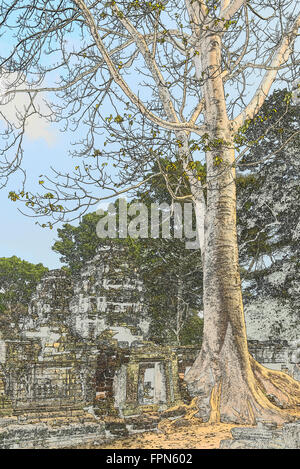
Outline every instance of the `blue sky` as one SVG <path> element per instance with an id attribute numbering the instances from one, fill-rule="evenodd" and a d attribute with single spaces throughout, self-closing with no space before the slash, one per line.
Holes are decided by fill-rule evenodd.
<path id="1" fill-rule="evenodd" d="M 21 188 L 22 175 L 18 173 L 10 178 L 8 185 L 0 191 L 0 202 L 3 213 L 0 234 L 0 257 L 10 257 L 14 255 L 33 263 L 42 263 L 49 268 L 54 269 L 62 266 L 59 260 L 60 255 L 54 252 L 51 248 L 57 238 L 57 228 L 62 225 L 55 225 L 53 229 L 43 228 L 37 224 L 37 220 L 45 224 L 49 219 L 38 219 L 26 216 L 17 209 L 24 209 L 23 205 L 17 202 L 13 202 L 7 197 L 10 191 L 18 192 Z M 65 133 L 60 132 L 61 124 L 50 124 L 45 121 L 39 119 L 31 121 L 27 128 L 24 144 L 24 158 L 21 167 L 26 170 L 26 190 L 33 193 L 42 192 L 39 185 L 40 175 L 52 176 L 51 167 L 64 172 L 74 170 L 75 160 L 69 154 L 70 142 L 78 140 L 78 134 L 73 134 L 69 131 Z M 5 106 L 7 115 L 12 119 L 15 111 L 15 106 L 24 104 L 19 93 L 17 102 L 15 100 Z M 98 205 L 105 208 L 110 201 Z M 79 221 L 72 221 L 72 225 L 77 225 Z M 102 112 L 109 112 L 104 108 Z M 96 210 L 97 206 L 92 210 Z"/>
<path id="2" fill-rule="evenodd" d="M 49 268 L 57 268 L 61 266 L 58 255 L 50 249 L 56 239 L 56 229 L 51 230 L 47 228 L 42 228 L 36 224 L 36 220 L 25 216 L 17 210 L 22 206 L 8 199 L 8 194 L 10 190 L 17 190 L 19 186 L 20 177 L 14 177 L 10 181 L 8 186 L 0 191 L 0 201 L 2 209 L 2 220 L 0 234 L 0 257 L 9 257 L 15 255 L 30 262 L 37 263 L 41 262 Z M 55 137 L 52 142 L 48 141 L 43 137 L 27 139 L 25 147 L 25 156 L 24 163 L 28 173 L 27 188 L 36 188 L 38 183 L 38 176 L 52 164 L 59 167 L 66 160 L 67 146 L 65 136 L 57 134 L 52 135 Z"/>

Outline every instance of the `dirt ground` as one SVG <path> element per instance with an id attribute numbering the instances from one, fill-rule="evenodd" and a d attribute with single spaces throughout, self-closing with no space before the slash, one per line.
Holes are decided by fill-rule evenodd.
<path id="1" fill-rule="evenodd" d="M 115 440 L 107 444 L 99 445 L 87 445 L 76 448 L 80 449 L 218 449 L 221 440 L 231 438 L 231 429 L 238 426 L 237 424 L 227 424 L 223 423 L 211 425 L 200 423 L 197 419 L 189 420 L 180 419 L 172 422 L 165 420 L 161 421 L 156 432 L 148 432 L 135 434 L 125 438 Z"/>
<path id="2" fill-rule="evenodd" d="M 198 419 L 193 417 L 189 419 L 181 418 L 176 420 L 164 419 L 158 424 L 158 430 L 149 432 L 138 433 L 124 438 L 120 438 L 102 445 L 89 444 L 75 447 L 78 449 L 219 449 L 221 440 L 232 438 L 231 429 L 238 427 L 250 427 L 250 425 L 243 425 L 222 423 L 214 424 L 203 423 Z M 286 411 L 286 413 L 292 413 L 298 419 L 300 419 L 300 409 L 298 408 L 291 411 Z"/>

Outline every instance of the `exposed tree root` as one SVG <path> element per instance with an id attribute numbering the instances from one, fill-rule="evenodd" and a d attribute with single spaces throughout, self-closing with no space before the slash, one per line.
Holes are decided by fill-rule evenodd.
<path id="1" fill-rule="evenodd" d="M 220 383 L 214 386 L 211 393 L 210 404 L 211 411 L 210 413 L 209 424 L 212 424 L 219 423 L 221 418 L 220 413 L 220 404 L 221 398 L 222 384 L 220 381 Z"/>
<path id="2" fill-rule="evenodd" d="M 252 356 L 250 356 L 250 361 L 252 370 L 259 387 L 265 392 L 268 397 L 274 404 L 283 409 L 290 409 L 299 406 L 300 410 L 300 382 L 295 380 L 287 374 L 281 371 L 271 370 L 266 368 L 254 360 Z"/>
<path id="3" fill-rule="evenodd" d="M 259 421 L 273 422 L 279 425 L 299 418 L 300 402 L 300 383 L 281 371 L 269 370 L 258 363 L 249 355 L 250 366 L 244 368 L 235 363 L 234 356 L 229 361 L 222 360 L 222 367 L 214 362 L 207 356 L 200 355 L 197 365 L 187 379 L 189 391 L 196 398 L 192 400 L 191 410 L 197 406 L 198 410 L 196 416 L 200 417 L 203 421 L 212 424 L 220 422 L 254 425 Z"/>

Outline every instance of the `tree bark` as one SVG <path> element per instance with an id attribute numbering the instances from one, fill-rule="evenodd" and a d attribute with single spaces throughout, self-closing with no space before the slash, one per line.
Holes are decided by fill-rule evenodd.
<path id="1" fill-rule="evenodd" d="M 281 423 L 289 419 L 287 412 L 280 407 L 294 406 L 300 402 L 300 384 L 283 373 L 267 370 L 257 363 L 248 352 L 239 267 L 236 222 L 236 196 L 233 131 L 227 116 L 223 85 L 221 77 L 220 36 L 209 33 L 203 41 L 201 60 L 202 74 L 204 78 L 205 119 L 209 132 L 211 150 L 206 153 L 207 173 L 207 202 L 205 218 L 205 230 L 204 253 L 202 253 L 204 281 L 204 328 L 202 350 L 185 378 L 191 394 L 198 397 L 198 416 L 205 421 L 215 422 L 219 421 L 254 424 L 259 419 Z"/>
<path id="2" fill-rule="evenodd" d="M 177 344 L 179 347 L 180 345 L 180 333 L 182 328 L 183 322 L 183 299 L 182 301 L 183 293 L 183 281 L 181 277 L 179 275 L 178 280 L 177 292 L 176 313 L 176 329 L 174 330 L 176 338 Z"/>

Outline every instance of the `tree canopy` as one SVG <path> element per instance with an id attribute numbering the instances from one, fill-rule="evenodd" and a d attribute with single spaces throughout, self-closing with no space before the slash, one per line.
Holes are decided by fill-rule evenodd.
<path id="1" fill-rule="evenodd" d="M 16 328 L 20 319 L 24 320 L 24 315 L 26 318 L 26 313 L 31 296 L 41 278 L 49 269 L 41 264 L 33 264 L 24 260 L 22 260 L 16 256 L 13 256 L 9 258 L 0 258 L 0 303 L 1 325 L 3 331 L 7 330 L 12 322 L 16 324 Z"/>

